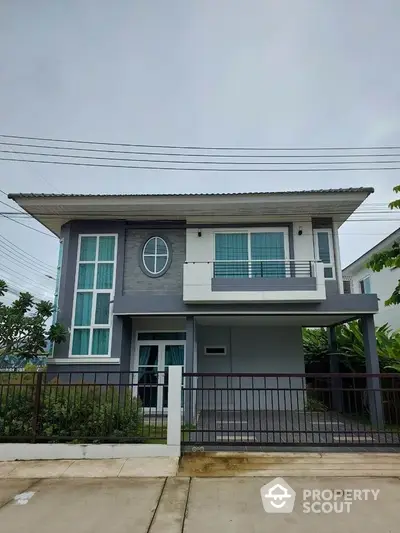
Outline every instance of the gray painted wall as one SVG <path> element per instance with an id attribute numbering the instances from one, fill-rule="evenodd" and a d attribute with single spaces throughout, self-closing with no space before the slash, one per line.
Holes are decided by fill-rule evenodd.
<path id="1" fill-rule="evenodd" d="M 186 257 L 186 234 L 185 229 L 150 230 L 137 228 L 130 228 L 126 230 L 125 247 L 125 253 L 122 291 L 124 295 L 128 295 L 139 298 L 145 295 L 179 295 L 182 299 L 183 289 L 183 267 Z M 153 236 L 159 236 L 165 239 L 169 245 L 172 258 L 170 266 L 166 273 L 159 277 L 150 277 L 145 274 L 140 267 L 141 259 L 141 250 L 144 243 Z"/>
<path id="2" fill-rule="evenodd" d="M 301 331 L 300 327 L 227 327 L 197 326 L 198 373 L 304 373 L 304 358 Z M 292 410 L 303 409 L 305 395 L 303 391 L 304 385 L 302 378 L 222 377 L 205 376 L 198 378 L 198 389 L 202 387 L 213 389 L 214 385 L 219 390 L 197 391 L 197 410 L 208 409 L 231 409 L 240 410 L 253 409 Z M 206 345 L 226 346 L 228 353 L 224 356 L 204 356 L 204 349 Z M 258 391 L 252 389 L 263 389 Z"/>
<path id="3" fill-rule="evenodd" d="M 47 375 L 48 381 L 57 377 L 61 383 L 79 383 L 116 384 L 120 383 L 120 365 L 114 364 L 85 364 L 75 363 L 59 365 L 53 364 L 49 361 L 47 369 Z"/>

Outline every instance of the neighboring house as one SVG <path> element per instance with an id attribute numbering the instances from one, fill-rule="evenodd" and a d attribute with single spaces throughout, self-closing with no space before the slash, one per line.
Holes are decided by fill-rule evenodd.
<path id="1" fill-rule="evenodd" d="M 49 369 L 86 371 L 121 370 L 122 379 L 130 371 L 138 371 L 139 389 L 145 374 L 152 373 L 156 383 L 157 373 L 172 365 L 183 365 L 186 372 L 237 373 L 303 373 L 305 368 L 302 340 L 302 327 L 329 327 L 333 338 L 333 325 L 358 318 L 362 318 L 368 370 L 378 372 L 373 314 L 378 310 L 376 294 L 344 294 L 339 249 L 338 229 L 372 192 L 371 188 L 350 189 L 226 194 L 114 195 L 10 194 L 19 205 L 60 238 L 63 244 L 57 319 L 71 330 L 69 341 L 56 347 Z M 229 394 L 203 399 L 202 408 L 231 407 L 236 400 Z M 154 393 L 142 398 L 146 407 L 161 407 L 164 401 L 162 387 L 154 387 Z M 263 406 L 270 407 L 274 395 L 264 395 Z"/>
<path id="2" fill-rule="evenodd" d="M 396 329 L 400 328 L 400 305 L 385 306 L 385 301 L 390 297 L 398 283 L 400 276 L 400 268 L 386 268 L 379 272 L 374 272 L 366 266 L 368 262 L 374 254 L 391 248 L 395 241 L 400 241 L 400 228 L 399 228 L 357 259 L 343 270 L 344 290 L 349 293 L 358 294 L 377 294 L 379 307 L 379 311 L 375 318 L 376 325 L 382 325 L 388 323 L 391 328 Z"/>

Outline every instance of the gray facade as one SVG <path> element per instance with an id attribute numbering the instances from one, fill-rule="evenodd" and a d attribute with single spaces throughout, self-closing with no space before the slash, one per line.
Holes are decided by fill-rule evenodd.
<path id="1" fill-rule="evenodd" d="M 183 267 L 186 257 L 186 232 L 184 224 L 177 222 L 143 222 L 103 221 L 71 221 L 62 227 L 63 257 L 60 281 L 58 321 L 71 330 L 77 254 L 79 234 L 117 233 L 118 239 L 115 291 L 113 306 L 113 319 L 111 353 L 112 358 L 120 359 L 120 365 L 112 365 L 113 369 L 127 371 L 131 368 L 132 339 L 138 316 L 151 315 L 157 316 L 180 315 L 186 325 L 195 315 L 233 314 L 269 314 L 273 315 L 304 314 L 319 316 L 332 316 L 332 324 L 336 315 L 347 315 L 350 319 L 364 312 L 374 313 L 377 309 L 376 295 L 347 294 L 339 294 L 336 280 L 327 280 L 327 298 L 324 302 L 296 303 L 211 304 L 187 304 L 183 302 Z M 152 236 L 161 236 L 169 244 L 170 258 L 168 268 L 162 276 L 153 277 L 146 274 L 141 264 L 141 254 L 144 243 Z M 68 357 L 69 341 L 55 348 L 55 359 L 61 359 Z M 313 227 L 332 227 L 332 219 L 313 219 Z M 288 278 L 289 283 L 315 283 L 314 278 Z M 293 257 L 293 224 L 287 223 L 290 240 L 290 256 Z M 81 363 L 75 363 L 71 360 L 70 365 L 63 365 L 64 370 L 82 368 Z M 257 284 L 264 283 L 264 279 L 252 279 L 243 281 Z M 227 280 L 212 280 L 223 284 Z M 273 334 L 273 330 L 265 330 L 268 334 Z M 264 338 L 264 343 L 268 345 L 269 341 Z M 281 279 L 272 282 L 281 283 Z M 200 337 L 202 328 L 198 328 Z M 239 338 L 237 346 L 241 347 Z M 201 364 L 201 347 L 199 351 Z M 240 283 L 244 280 L 233 280 Z M 190 349 L 193 354 L 195 347 Z M 267 368 L 266 372 L 274 371 Z"/>
<path id="2" fill-rule="evenodd" d="M 242 373 L 257 374 L 286 373 L 305 373 L 301 327 L 241 327 L 198 326 L 196 330 L 197 342 L 197 367 L 199 373 L 216 373 L 235 374 Z M 210 390 L 197 391 L 196 410 L 220 409 L 237 411 L 275 409 L 296 410 L 304 408 L 304 384 L 301 378 L 280 377 L 276 378 L 225 376 L 218 377 L 210 376 L 198 377 L 198 387 Z M 226 346 L 226 355 L 205 356 L 205 346 Z M 284 391 L 290 386 L 292 391 Z M 253 392 L 246 393 L 246 389 Z M 215 386 L 218 390 L 214 391 Z"/>
<path id="3" fill-rule="evenodd" d="M 125 252 L 122 294 L 139 300 L 145 297 L 153 295 L 166 296 L 178 296 L 182 299 L 183 289 L 183 265 L 186 259 L 186 236 L 185 229 L 168 229 L 164 230 L 132 228 L 128 227 L 125 233 Z M 141 255 L 143 246 L 146 241 L 155 236 L 163 237 L 169 247 L 170 257 L 170 264 L 166 271 L 162 276 L 156 277 L 150 277 L 142 267 L 142 259 Z"/>

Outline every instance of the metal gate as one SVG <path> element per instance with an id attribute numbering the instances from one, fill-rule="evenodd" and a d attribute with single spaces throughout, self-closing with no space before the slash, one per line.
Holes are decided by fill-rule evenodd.
<path id="1" fill-rule="evenodd" d="M 184 373 L 183 415 L 182 444 L 188 449 L 240 446 L 250 447 L 283 446 L 398 446 L 400 442 L 400 380 L 398 375 L 390 374 L 377 376 L 366 374 L 237 374 Z M 382 409 L 383 423 L 378 424 L 376 414 Z M 372 388 L 371 383 L 372 377 L 379 386 Z"/>

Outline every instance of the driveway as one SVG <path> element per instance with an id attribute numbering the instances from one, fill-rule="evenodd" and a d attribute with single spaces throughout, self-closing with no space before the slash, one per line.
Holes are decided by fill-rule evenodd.
<path id="1" fill-rule="evenodd" d="M 336 412 L 331 411 L 323 412 L 316 412 L 261 410 L 233 411 L 203 410 L 200 414 L 195 428 L 186 430 L 186 446 L 193 444 L 202 445 L 213 444 L 217 446 L 233 444 L 241 444 L 249 446 L 288 445 L 346 445 L 350 446 L 377 445 L 398 445 L 399 441 L 398 429 L 376 432 L 364 421 L 348 418 Z"/>
<path id="2" fill-rule="evenodd" d="M 285 478 L 298 495 L 293 514 L 267 514 L 263 509 L 259 489 L 273 478 L 251 478 L 166 478 L 48 479 L 39 480 L 19 479 L 0 479 L 0 516 L 1 530 L 5 533 L 72 533 L 109 533 L 110 531 L 144 533 L 187 533 L 251 531 L 255 533 L 278 533 L 289 528 L 297 533 L 322 530 L 326 533 L 335 533 L 340 530 L 350 533 L 392 533 L 398 530 L 398 511 L 400 504 L 400 483 L 399 479 L 375 478 Z M 315 514 L 303 514 L 302 491 L 307 488 L 311 490 L 372 489 L 380 491 L 376 501 L 354 501 L 349 513 Z M 26 503 L 13 499 L 24 492 Z"/>

